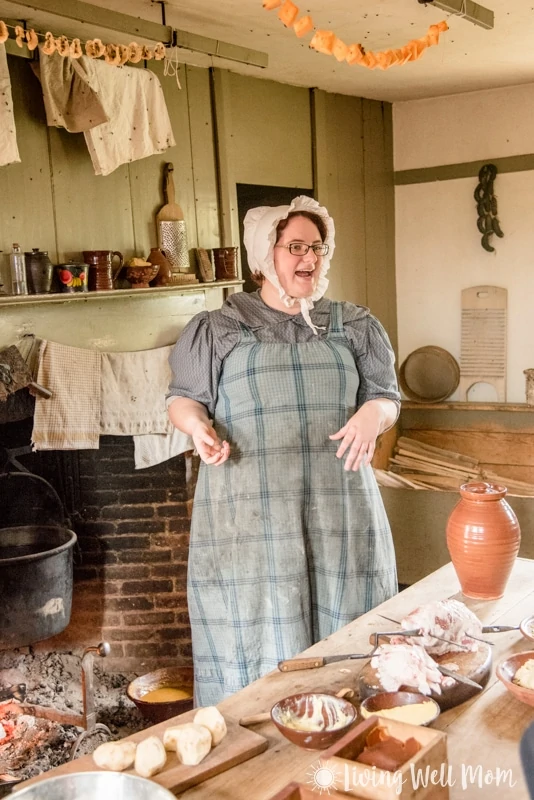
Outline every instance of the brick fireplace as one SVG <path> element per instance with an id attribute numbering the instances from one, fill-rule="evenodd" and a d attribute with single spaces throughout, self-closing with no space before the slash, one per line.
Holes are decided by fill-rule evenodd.
<path id="1" fill-rule="evenodd" d="M 35 651 L 79 651 L 89 644 L 96 644 L 105 638 L 111 645 L 111 655 L 100 663 L 107 671 L 144 673 L 164 666 L 192 664 L 191 640 L 186 598 L 186 577 L 191 503 L 196 480 L 197 460 L 189 453 L 145 470 L 134 470 L 133 441 L 130 437 L 105 437 L 100 438 L 100 450 L 38 452 L 18 457 L 26 468 L 50 481 L 60 496 L 78 538 L 79 550 L 75 557 L 72 617 L 69 626 L 59 635 L 33 645 Z M 0 445 L 10 448 L 28 444 L 32 420 L 0 426 Z"/>

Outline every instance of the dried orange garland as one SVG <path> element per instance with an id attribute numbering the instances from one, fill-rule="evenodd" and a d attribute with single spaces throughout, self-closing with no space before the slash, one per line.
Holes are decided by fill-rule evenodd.
<path id="1" fill-rule="evenodd" d="M 427 34 L 420 38 L 411 40 L 401 48 L 378 51 L 366 51 L 360 43 L 348 45 L 344 42 L 331 30 L 316 30 L 310 42 L 310 48 L 327 55 L 333 55 L 340 62 L 345 61 L 351 65 L 356 64 L 371 69 L 380 69 L 384 70 L 396 65 L 418 60 L 427 48 L 439 43 L 440 34 L 448 30 L 447 22 L 443 21 L 429 27 Z M 299 39 L 316 28 L 311 15 L 306 15 L 298 18 L 299 8 L 290 0 L 263 0 L 263 6 L 267 11 L 279 8 L 278 17 L 286 27 L 292 27 Z"/>
<path id="2" fill-rule="evenodd" d="M 165 45 L 159 41 L 153 48 L 133 42 L 128 45 L 108 43 L 104 44 L 99 38 L 85 41 L 85 52 L 88 57 L 95 59 L 103 56 L 106 63 L 114 66 L 140 62 L 142 60 L 163 60 L 165 56 Z M 44 39 L 42 51 L 45 55 L 51 55 L 57 51 L 60 56 L 78 59 L 83 55 L 82 44 L 79 38 L 75 38 L 71 41 L 64 35 L 56 37 L 49 30 L 46 34 L 36 33 L 33 29 L 27 30 L 20 25 L 14 26 L 8 25 L 0 19 L 0 44 L 6 41 L 9 36 L 9 27 L 14 30 L 16 44 L 21 48 L 26 44 L 30 51 L 37 49 L 39 37 Z"/>

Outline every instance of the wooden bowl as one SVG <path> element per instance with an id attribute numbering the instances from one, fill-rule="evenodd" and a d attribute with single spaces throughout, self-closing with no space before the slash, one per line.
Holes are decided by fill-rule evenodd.
<path id="1" fill-rule="evenodd" d="M 395 691 L 397 692 L 381 692 L 367 698 L 361 703 L 360 710 L 362 718 L 367 718 L 371 716 L 384 716 L 380 713 L 386 710 L 426 702 L 431 703 L 433 709 L 430 709 L 428 718 L 423 722 L 413 722 L 407 718 L 398 720 L 409 724 L 413 724 L 427 726 L 437 719 L 441 711 L 439 704 L 433 698 L 417 692 Z"/>
<path id="2" fill-rule="evenodd" d="M 328 748 L 346 733 L 357 720 L 357 710 L 349 701 L 331 694 L 311 692 L 296 694 L 285 698 L 276 703 L 271 710 L 271 718 L 278 729 L 289 741 L 305 749 L 312 750 L 320 750 Z"/>
<path id="3" fill-rule="evenodd" d="M 155 723 L 160 722 L 181 714 L 193 708 L 193 667 L 171 667 L 157 670 L 135 679 L 127 686 L 126 695 L 132 700 L 145 717 Z M 190 692 L 191 696 L 180 700 L 161 702 L 148 702 L 143 700 L 143 696 L 154 690 L 169 687 L 176 688 Z"/>
<path id="4" fill-rule="evenodd" d="M 534 707 L 534 689 L 525 688 L 513 683 L 513 679 L 518 669 L 529 660 L 534 660 L 534 651 L 526 651 L 514 655 L 502 661 L 497 665 L 496 672 L 497 676 L 502 682 L 508 691 L 520 701 L 526 704 Z"/>

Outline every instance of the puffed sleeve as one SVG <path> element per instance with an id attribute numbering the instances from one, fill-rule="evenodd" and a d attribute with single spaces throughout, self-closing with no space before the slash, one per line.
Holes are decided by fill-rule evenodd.
<path id="1" fill-rule="evenodd" d="M 215 409 L 221 364 L 215 351 L 213 334 L 208 312 L 203 312 L 198 314 L 187 324 L 170 354 L 169 361 L 172 372 L 172 376 L 167 397 L 168 406 L 174 397 L 184 397 L 195 400 L 205 405 L 211 417 Z"/>
<path id="2" fill-rule="evenodd" d="M 357 398 L 357 409 L 366 402 L 373 399 L 384 398 L 394 400 L 400 411 L 400 395 L 394 366 L 395 362 L 395 356 L 387 334 L 380 322 L 368 312 L 366 315 L 359 314 L 356 318 L 345 323 L 345 332 L 352 345 L 360 380 Z"/>

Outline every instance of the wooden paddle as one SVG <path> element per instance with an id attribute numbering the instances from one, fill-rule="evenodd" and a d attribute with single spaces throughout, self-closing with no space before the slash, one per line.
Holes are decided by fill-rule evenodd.
<path id="1" fill-rule="evenodd" d="M 181 207 L 175 201 L 175 190 L 173 178 L 173 174 L 174 168 L 171 162 L 165 164 L 163 190 L 166 203 L 157 214 L 157 221 L 184 221 L 184 216 Z"/>

